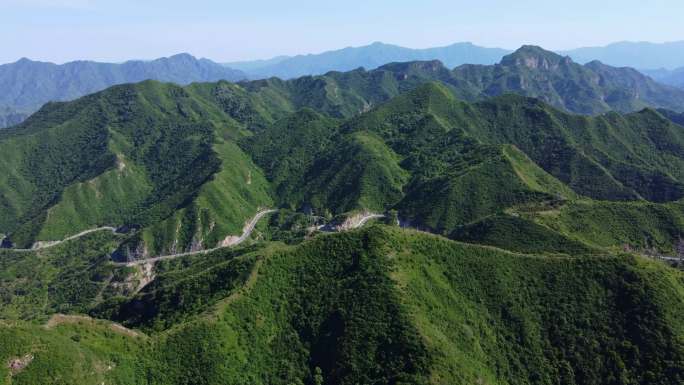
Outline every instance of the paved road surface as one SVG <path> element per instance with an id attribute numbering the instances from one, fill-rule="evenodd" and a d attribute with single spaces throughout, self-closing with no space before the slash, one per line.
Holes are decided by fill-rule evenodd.
<path id="1" fill-rule="evenodd" d="M 62 240 L 58 241 L 42 241 L 46 244 L 41 245 L 28 249 L 15 249 L 13 248 L 8 250 L 20 252 L 27 252 L 39 250 L 53 247 L 65 242 L 76 239 L 82 237 L 91 233 L 102 231 L 110 231 L 114 233 L 117 229 L 113 227 L 107 226 L 86 230 L 74 235 L 68 237 Z"/>
<path id="2" fill-rule="evenodd" d="M 384 218 L 386 216 L 382 214 L 368 214 L 360 219 L 358 223 L 353 227 L 354 229 L 359 228 L 366 224 L 369 220 L 380 218 Z"/>

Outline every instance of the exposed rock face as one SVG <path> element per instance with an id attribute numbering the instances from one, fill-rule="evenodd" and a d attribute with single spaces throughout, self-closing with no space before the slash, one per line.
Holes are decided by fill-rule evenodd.
<path id="1" fill-rule="evenodd" d="M 369 220 L 375 218 L 379 218 L 384 217 L 384 215 L 370 212 L 371 211 L 364 211 L 359 213 L 354 214 L 348 217 L 341 223 L 333 226 L 333 231 L 346 231 L 350 230 L 355 229 L 362 226 Z"/>
<path id="2" fill-rule="evenodd" d="M 154 269 L 155 265 L 152 261 L 151 263 L 147 263 L 142 265 L 139 265 L 139 269 L 138 274 L 135 275 L 140 277 L 139 278 L 138 284 L 133 293 L 138 293 L 146 286 L 155 279 L 156 275 L 155 276 Z"/>
<path id="3" fill-rule="evenodd" d="M 239 236 L 232 235 L 228 235 L 220 242 L 219 246 L 222 247 L 226 247 L 234 245 L 239 242 L 240 238 Z"/>
<path id="4" fill-rule="evenodd" d="M 39 249 L 48 247 L 53 246 L 60 243 L 59 241 L 37 241 L 32 245 L 32 249 Z"/>
<path id="5" fill-rule="evenodd" d="M 22 357 L 9 360 L 7 365 L 10 370 L 10 375 L 13 376 L 18 374 L 24 369 L 32 362 L 34 358 L 33 354 L 29 353 Z"/>

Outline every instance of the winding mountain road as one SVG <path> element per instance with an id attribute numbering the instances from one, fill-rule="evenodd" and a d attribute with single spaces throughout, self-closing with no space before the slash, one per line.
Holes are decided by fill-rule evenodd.
<path id="1" fill-rule="evenodd" d="M 233 240 L 228 244 L 209 249 L 187 252 L 173 254 L 127 262 L 118 262 L 113 264 L 120 266 L 131 266 L 142 265 L 150 263 L 154 263 L 165 260 L 170 260 L 186 256 L 207 254 L 217 250 L 236 246 L 247 240 L 255 228 L 256 225 L 260 219 L 269 214 L 278 211 L 273 209 L 258 211 L 255 216 L 244 226 L 242 235 L 234 240 Z"/>
<path id="2" fill-rule="evenodd" d="M 359 228 L 366 224 L 369 220 L 383 218 L 386 216 L 382 214 L 377 214 L 371 213 L 361 218 L 355 226 L 353 227 L 354 229 Z"/>
<path id="3" fill-rule="evenodd" d="M 62 240 L 56 241 L 44 241 L 36 242 L 33 247 L 29 249 L 13 248 L 7 249 L 17 252 L 30 252 L 53 247 L 57 246 L 62 243 L 79 238 L 92 233 L 102 231 L 111 231 L 113 234 L 118 229 L 110 226 L 104 226 L 83 231 L 79 233 L 68 237 Z"/>
<path id="4" fill-rule="evenodd" d="M 229 241 L 225 244 L 214 248 L 173 254 L 127 262 L 118 262 L 114 265 L 123 266 L 133 266 L 178 258 L 193 255 L 198 255 L 210 253 L 214 251 L 239 245 L 248 239 L 254 230 L 260 219 L 269 214 L 278 211 L 273 209 L 267 209 L 257 212 L 253 218 L 247 223 L 243 229 L 243 233 L 238 237 Z M 65 242 L 77 239 L 84 236 L 95 232 L 106 231 L 116 232 L 117 228 L 109 226 L 104 226 L 83 231 L 58 241 L 46 241 L 42 243 L 37 242 L 35 246 L 29 249 L 7 249 L 17 252 L 30 252 L 49 248 L 57 246 Z M 383 214 L 369 213 L 356 221 L 349 229 L 355 229 L 361 227 L 371 220 L 386 217 Z"/>

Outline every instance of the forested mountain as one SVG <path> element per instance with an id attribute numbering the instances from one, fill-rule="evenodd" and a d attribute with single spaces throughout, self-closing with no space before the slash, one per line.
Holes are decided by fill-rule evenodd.
<path id="1" fill-rule="evenodd" d="M 660 84 L 634 70 L 627 68 L 614 68 L 595 61 L 583 66 L 569 59 L 533 46 L 525 46 L 502 59 L 501 63 L 494 65 L 464 65 L 451 70 L 438 61 L 424 61 L 401 63 L 391 63 L 370 71 L 359 69 L 348 72 L 330 72 L 322 76 L 304 77 L 285 82 L 273 79 L 244 83 L 245 88 L 252 89 L 266 87 L 286 90 L 308 88 L 311 94 L 302 94 L 306 98 L 318 98 L 320 103 L 333 103 L 326 112 L 346 116 L 382 102 L 402 91 L 427 81 L 439 81 L 447 85 L 459 98 L 470 101 L 476 101 L 509 93 L 538 98 L 557 108 L 576 113 L 593 115 L 614 110 L 622 112 L 638 111 L 646 107 L 664 108 L 681 112 L 684 107 L 684 90 Z"/>
<path id="2" fill-rule="evenodd" d="M 291 57 L 277 57 L 273 59 L 251 62 L 226 63 L 226 66 L 244 71 L 252 78 L 259 78 L 278 77 L 287 79 L 310 75 L 318 75 L 333 71 L 348 71 L 361 67 L 370 70 L 392 62 L 424 61 L 439 60 L 446 66 L 450 68 L 466 63 L 477 64 L 492 64 L 498 62 L 502 56 L 510 52 L 504 49 L 479 47 L 470 43 L 456 43 L 448 46 L 423 49 L 412 49 L 378 42 L 369 45 L 360 47 L 349 47 L 317 54 L 299 55 Z"/>
<path id="3" fill-rule="evenodd" d="M 684 372 L 684 274 L 672 265 L 684 232 L 684 126 L 677 124 L 677 113 L 646 108 L 649 82 L 614 80 L 623 71 L 595 63 L 584 66 L 534 47 L 525 47 L 494 66 L 464 66 L 451 71 L 437 61 L 390 64 L 370 71 L 360 69 L 292 80 L 198 83 L 183 86 L 153 81 L 120 85 L 72 101 L 48 103 L 24 122 L 0 132 L 0 258 L 0 361 L 0 382 L 42 384 L 57 378 L 63 383 L 168 384 L 442 384 L 682 384 Z M 628 112 L 603 112 L 602 93 L 618 89 L 615 105 Z M 592 116 L 566 112 L 591 106 Z M 639 86 L 639 98 L 625 91 Z M 648 257 L 670 255 L 659 261 Z"/>
<path id="4" fill-rule="evenodd" d="M 23 113 L 32 113 L 46 102 L 70 100 L 119 84 L 137 82 L 150 79 L 181 84 L 188 84 L 192 82 L 226 80 L 233 81 L 245 79 L 244 73 L 225 67 L 206 59 L 197 59 L 187 54 L 181 54 L 166 58 L 162 58 L 150 61 L 128 61 L 120 64 L 85 61 L 70 62 L 60 65 L 49 63 L 32 61 L 24 58 L 14 63 L 0 65 L 0 87 L 3 91 L 0 95 L 0 107 L 4 106 Z M 4 123 L 17 123 L 14 119 Z M 7 114 L 0 112 L 0 117 Z"/>
<path id="5" fill-rule="evenodd" d="M 426 384 L 441 383 L 538 384 L 637 383 L 680 384 L 683 378 L 682 321 L 682 272 L 635 256 L 547 256 L 513 253 L 494 248 L 468 245 L 413 231 L 377 225 L 364 230 L 318 237 L 294 246 L 271 243 L 263 247 L 220 251 L 157 263 L 153 281 L 135 294 L 121 295 L 122 288 L 139 285 L 126 276 L 141 277 L 136 269 L 113 267 L 106 256 L 109 245 L 118 240 L 92 236 L 75 243 L 61 245 L 37 254 L 0 251 L 3 274 L 3 317 L 41 318 L 52 312 L 88 312 L 95 317 L 112 319 L 132 328 L 79 316 L 54 316 L 43 326 L 21 320 L 0 324 L 0 356 L 14 367 L 0 366 L 0 373 L 14 383 L 44 384 L 57 377 L 70 384 L 106 383 L 121 384 L 251 383 L 256 384 L 322 383 L 333 384 Z"/>
<path id="6" fill-rule="evenodd" d="M 456 68 L 453 72 L 456 79 L 463 82 L 475 93 L 493 96 L 511 92 L 538 98 L 556 107 L 581 114 L 594 114 L 615 110 L 624 112 L 635 111 L 647 106 L 660 107 L 681 111 L 684 99 L 684 91 L 660 84 L 632 69 L 610 67 L 595 60 L 583 66 L 573 62 L 570 58 L 561 56 L 534 46 L 525 46 L 514 53 L 505 57 L 500 64 L 492 66 L 482 66 L 466 65 Z"/>
<path id="7" fill-rule="evenodd" d="M 430 82 L 343 123 L 320 114 L 334 113 L 338 117 L 354 114 L 358 93 L 342 104 L 324 103 L 325 98 L 310 98 L 311 84 L 281 83 L 251 90 L 227 83 L 196 84 L 185 88 L 151 82 L 116 87 L 69 103 L 51 103 L 21 125 L 2 134 L 2 230 L 21 246 L 37 240 L 48 241 L 103 224 L 142 226 L 147 253 L 158 254 L 173 247 L 187 248 L 197 242 L 214 245 L 227 230 L 237 230 L 249 211 L 275 203 L 295 209 L 308 208 L 340 214 L 357 209 L 383 211 L 394 207 L 406 212 L 408 220 L 442 232 L 517 203 L 571 197 L 569 191 L 596 199 L 670 201 L 684 197 L 684 131 L 652 109 L 628 115 L 614 113 L 594 118 L 568 115 L 533 99 L 510 95 L 473 104 L 457 101 L 447 87 Z M 228 189 L 243 185 L 251 183 L 236 190 L 240 211 L 217 212 L 216 199 Z M 460 191 L 467 178 L 485 204 L 462 212 L 461 203 L 471 191 Z M 171 223 L 190 224 L 183 242 L 167 231 L 176 227 Z M 446 217 L 443 221 L 420 208 L 424 202 Z M 510 177 L 507 191 L 487 187 Z M 433 193 L 444 199 L 445 209 L 436 209 Z M 272 198 L 266 176 L 275 182 L 276 195 Z M 102 194 L 102 189 L 111 189 L 115 194 Z"/>
<path id="8" fill-rule="evenodd" d="M 299 92 L 298 96 L 289 100 L 295 106 L 307 105 L 301 98 L 316 99 L 323 95 L 323 100 L 316 102 L 330 104 L 325 112 L 346 116 L 382 102 L 417 83 L 437 80 L 449 85 L 459 98 L 474 101 L 506 93 L 515 93 L 538 98 L 558 108 L 577 113 L 594 114 L 615 110 L 623 112 L 636 111 L 647 106 L 682 111 L 684 103 L 684 90 L 659 84 L 636 71 L 626 68 L 613 68 L 594 61 L 582 67 L 568 59 L 537 47 L 527 46 L 505 57 L 496 65 L 462 65 L 452 70 L 448 68 L 465 60 L 471 63 L 494 62 L 501 52 L 491 55 L 490 60 L 469 52 L 475 49 L 472 45 L 453 45 L 443 52 L 438 49 L 410 54 L 394 54 L 376 59 L 368 68 L 380 67 L 374 70 L 357 69 L 349 72 L 329 72 L 320 76 L 307 76 L 286 81 L 273 78 L 242 83 L 247 90 L 265 87 L 277 89 L 280 93 Z M 59 66 L 48 63 L 33 62 L 23 59 L 16 63 L 0 66 L 0 86 L 7 90 L 0 98 L 0 106 L 5 105 L 6 112 L 0 113 L 5 123 L 16 123 L 47 101 L 68 100 L 117 84 L 152 79 L 177 83 L 182 85 L 193 82 L 244 79 L 244 73 L 224 67 L 205 59 L 199 60 L 184 54 L 148 62 L 133 61 L 120 64 L 109 64 L 89 62 L 74 62 Z M 434 60 L 383 64 L 396 59 L 442 57 L 446 64 Z M 324 72 L 307 70 L 305 65 L 293 64 L 305 74 Z M 345 89 L 346 95 L 332 94 L 336 86 Z M 335 63 L 345 63 L 334 55 L 329 59 Z M 338 66 L 345 69 L 359 67 L 355 65 Z M 285 63 L 293 58 L 279 61 L 277 65 Z"/>

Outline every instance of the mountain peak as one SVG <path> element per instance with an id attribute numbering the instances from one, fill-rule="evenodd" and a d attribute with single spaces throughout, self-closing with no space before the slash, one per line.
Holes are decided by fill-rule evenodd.
<path id="1" fill-rule="evenodd" d="M 188 53 L 180 53 L 167 57 L 169 58 L 163 58 L 169 61 L 178 62 L 192 62 L 197 61 L 197 58 L 192 55 Z"/>
<path id="2" fill-rule="evenodd" d="M 523 46 L 511 54 L 504 56 L 500 65 L 526 67 L 533 69 L 555 69 L 560 63 L 568 64 L 572 62 L 570 58 L 561 56 L 553 52 L 544 49 L 538 46 L 530 45 L 523 45 Z"/>

